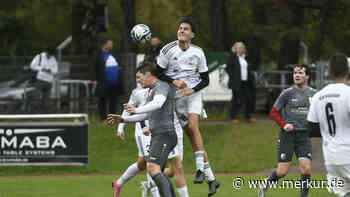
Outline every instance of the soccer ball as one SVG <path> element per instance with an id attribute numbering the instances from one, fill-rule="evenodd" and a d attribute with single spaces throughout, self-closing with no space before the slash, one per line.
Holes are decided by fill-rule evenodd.
<path id="1" fill-rule="evenodd" d="M 146 25 L 142 24 L 136 24 L 132 29 L 130 33 L 133 40 L 138 43 L 144 43 L 149 40 L 150 40 L 151 36 L 151 32 L 150 28 Z"/>

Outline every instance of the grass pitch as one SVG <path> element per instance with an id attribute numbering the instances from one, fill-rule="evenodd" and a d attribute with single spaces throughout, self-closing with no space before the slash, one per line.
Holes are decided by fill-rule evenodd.
<path id="1" fill-rule="evenodd" d="M 111 181 L 115 178 L 112 176 L 65 176 L 63 177 L 36 177 L 14 178 L 0 178 L 0 197 L 60 197 L 64 196 L 69 197 L 103 197 L 113 196 L 113 191 L 111 185 Z M 221 186 L 214 197 L 257 197 L 257 189 L 249 188 L 247 183 L 239 190 L 232 188 L 232 181 L 237 176 L 220 176 L 217 178 L 221 181 Z M 145 176 L 137 176 L 124 185 L 122 189 L 121 196 L 128 197 L 137 197 L 141 196 L 140 181 L 145 180 Z M 198 185 L 192 184 L 193 176 L 186 176 L 190 197 L 203 197 L 207 196 L 208 189 L 206 183 Z M 299 189 L 271 189 L 268 193 L 268 197 L 278 197 L 282 196 L 287 197 L 292 197 L 299 196 Z M 328 193 L 326 189 L 311 189 L 309 197 L 315 197 L 326 196 L 335 197 L 335 195 Z M 243 176 L 246 182 L 250 179 L 260 179 L 263 177 L 251 176 Z M 321 175 L 314 175 L 313 178 L 321 179 L 325 179 L 325 177 Z M 299 177 L 287 176 L 288 179 L 298 178 Z"/>

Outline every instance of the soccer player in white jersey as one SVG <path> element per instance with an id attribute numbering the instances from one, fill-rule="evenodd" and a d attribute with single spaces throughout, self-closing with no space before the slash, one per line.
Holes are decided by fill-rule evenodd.
<path id="1" fill-rule="evenodd" d="M 147 124 L 143 121 L 136 123 L 135 128 L 135 138 L 138 149 L 138 155 L 139 157 L 137 162 L 129 166 L 128 168 L 119 179 L 113 182 L 114 193 L 114 197 L 119 197 L 122 186 L 129 180 L 134 177 L 138 173 L 146 168 L 146 159 L 148 155 L 151 138 L 151 135 L 143 135 L 143 130 L 148 128 Z M 171 171 L 164 171 L 169 176 L 174 176 L 175 184 L 181 197 L 189 197 L 188 191 L 186 183 L 184 176 L 184 172 L 182 164 L 183 150 L 183 132 L 179 122 L 176 116 L 174 122 L 175 130 L 178 137 L 178 143 L 174 150 L 169 154 L 168 158 L 170 161 L 170 167 Z M 128 103 L 129 104 L 135 107 L 141 106 L 145 104 L 149 92 L 149 88 L 138 87 L 133 90 Z M 151 177 L 147 173 L 148 185 L 142 185 L 142 187 L 150 187 L 148 188 L 142 188 L 145 189 L 150 189 L 154 197 L 159 197 L 159 192 L 157 187 L 154 183 Z M 124 129 L 125 123 L 119 123 L 117 131 L 118 129 L 117 136 L 122 140 L 124 140 Z M 136 74 L 136 79 L 138 85 L 141 79 L 140 75 Z M 122 116 L 124 117 L 129 114 L 124 110 Z"/>
<path id="2" fill-rule="evenodd" d="M 220 185 L 218 181 L 215 178 L 208 161 L 208 157 L 203 145 L 203 141 L 199 129 L 198 122 L 203 109 L 201 90 L 209 84 L 209 75 L 204 52 L 200 47 L 191 44 L 192 39 L 195 37 L 195 26 L 190 17 L 183 17 L 180 22 L 177 34 L 178 40 L 171 42 L 163 47 L 158 58 L 157 65 L 159 76 L 160 79 L 169 83 L 177 87 L 177 91 L 176 94 L 181 97 L 176 99 L 176 111 L 180 121 L 184 127 L 192 145 L 193 150 L 195 154 L 195 158 L 197 170 L 194 183 L 202 183 L 205 175 L 208 178 L 209 190 L 208 196 L 215 194 L 216 190 Z"/>
<path id="3" fill-rule="evenodd" d="M 347 85 L 348 81 L 349 68 L 346 56 L 342 54 L 337 54 L 330 58 L 330 67 L 329 72 L 332 78 L 332 83 L 323 88 L 322 90 L 315 94 L 312 100 L 310 110 L 307 119 L 314 135 L 320 133 L 322 137 L 323 151 L 325 161 L 325 165 L 328 173 L 327 175 L 329 191 L 334 193 L 341 197 L 350 197 L 350 87 Z M 338 186 L 343 183 L 342 187 Z"/>

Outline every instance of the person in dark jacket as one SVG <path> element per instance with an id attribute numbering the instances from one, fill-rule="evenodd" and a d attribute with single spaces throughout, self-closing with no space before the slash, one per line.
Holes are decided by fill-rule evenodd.
<path id="1" fill-rule="evenodd" d="M 92 84 L 96 86 L 96 90 L 95 93 L 98 98 L 98 107 L 99 113 L 101 120 L 107 119 L 107 113 L 115 113 L 118 101 L 118 99 L 123 92 L 123 82 L 121 73 L 121 69 L 116 57 L 112 51 L 113 47 L 113 40 L 107 39 L 103 41 L 102 47 L 97 50 L 94 55 L 89 65 L 90 69 L 90 77 Z M 108 107 L 108 112 L 106 111 Z"/>
<path id="2" fill-rule="evenodd" d="M 254 123 L 257 121 L 250 116 L 254 112 L 255 104 L 255 95 L 256 89 L 255 82 L 255 78 L 252 72 L 252 65 L 249 60 L 246 56 L 246 48 L 243 42 L 236 42 L 232 48 L 232 53 L 229 57 L 226 64 L 226 72 L 228 73 L 229 77 L 228 87 L 232 90 L 232 96 L 230 113 L 230 117 L 233 124 L 237 124 L 240 122 L 237 118 L 238 112 L 241 106 L 244 106 L 244 113 L 245 117 L 249 123 Z"/>

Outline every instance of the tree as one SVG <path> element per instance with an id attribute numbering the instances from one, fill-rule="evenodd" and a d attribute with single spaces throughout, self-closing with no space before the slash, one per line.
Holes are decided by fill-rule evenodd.
<path id="1" fill-rule="evenodd" d="M 230 47 L 228 42 L 225 42 L 225 40 L 228 35 L 227 26 L 228 28 L 227 21 L 226 0 L 211 0 L 211 30 L 212 40 L 211 38 L 212 44 L 212 48 L 216 51 L 224 51 Z"/>
<path id="2" fill-rule="evenodd" d="M 137 48 L 136 44 L 132 42 L 132 40 L 130 36 L 130 31 L 135 24 L 136 24 L 135 19 L 135 1 L 133 0 L 121 0 L 121 5 L 122 9 L 124 12 L 124 23 L 123 27 L 121 31 L 122 32 L 121 49 L 124 52 L 137 52 Z"/>

